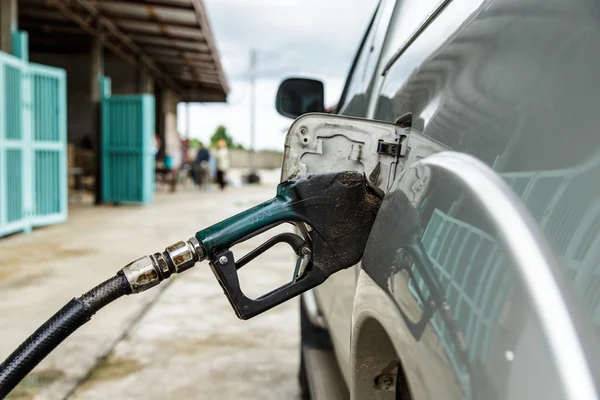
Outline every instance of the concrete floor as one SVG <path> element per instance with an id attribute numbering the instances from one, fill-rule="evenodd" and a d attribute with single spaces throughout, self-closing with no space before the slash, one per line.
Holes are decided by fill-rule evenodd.
<path id="1" fill-rule="evenodd" d="M 238 320 L 210 270 L 206 261 L 173 280 L 140 295 L 128 296 L 102 310 L 86 325 L 60 346 L 13 392 L 11 398 L 62 399 L 167 399 L 228 398 L 294 399 L 299 397 L 297 382 L 299 327 L 297 300 L 293 300 L 249 321 Z M 36 230 L 30 235 L 17 235 L 0 240 L 0 356 L 3 360 L 22 340 L 65 303 L 113 274 L 124 265 L 142 255 L 162 250 L 172 242 L 190 237 L 198 230 L 274 196 L 275 185 L 233 188 L 223 192 L 202 193 L 185 187 L 176 194 L 159 192 L 152 206 L 76 207 L 71 211 L 68 223 Z M 287 281 L 293 273 L 294 257 L 290 247 L 279 245 L 241 270 L 241 284 L 248 295 L 259 295 Z M 234 248 L 237 258 L 265 240 L 272 233 L 264 234 Z"/>

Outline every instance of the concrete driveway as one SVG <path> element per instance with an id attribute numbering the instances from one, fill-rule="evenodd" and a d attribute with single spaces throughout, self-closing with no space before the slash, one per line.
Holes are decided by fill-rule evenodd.
<path id="1" fill-rule="evenodd" d="M 13 393 L 11 398 L 62 399 L 227 399 L 231 398 L 292 399 L 299 397 L 297 382 L 299 328 L 298 303 L 294 300 L 249 321 L 238 320 L 205 261 L 171 281 L 140 295 L 124 298 L 102 310 L 85 326 L 68 339 L 37 368 Z M 200 193 L 192 188 L 184 188 L 174 194 L 159 192 L 152 206 L 87 207 L 72 209 L 68 223 L 37 230 L 30 235 L 18 235 L 0 240 L 0 355 L 2 360 L 29 334 L 72 297 L 78 296 L 116 271 L 130 261 L 148 253 L 160 251 L 173 242 L 190 237 L 198 230 L 274 196 L 275 186 L 233 188 L 223 192 Z M 241 270 L 242 286 L 248 295 L 257 296 L 291 279 L 295 259 L 290 248 L 279 245 Z M 252 239 L 234 249 L 237 258 L 264 241 L 273 232 Z"/>

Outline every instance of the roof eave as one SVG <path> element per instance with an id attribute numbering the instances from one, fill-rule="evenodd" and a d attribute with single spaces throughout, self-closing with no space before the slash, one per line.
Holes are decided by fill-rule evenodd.
<path id="1" fill-rule="evenodd" d="M 212 35 L 212 30 L 209 23 L 207 13 L 202 0 L 191 0 L 196 13 L 200 28 L 208 45 L 216 68 L 218 72 L 218 76 L 224 93 L 226 97 L 230 90 L 220 59 L 220 55 Z"/>

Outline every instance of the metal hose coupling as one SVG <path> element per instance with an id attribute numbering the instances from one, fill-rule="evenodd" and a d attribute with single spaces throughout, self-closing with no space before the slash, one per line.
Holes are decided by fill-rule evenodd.
<path id="1" fill-rule="evenodd" d="M 197 238 L 193 237 L 186 241 L 180 241 L 172 245 L 167 247 L 163 253 L 157 253 L 139 258 L 121 269 L 130 286 L 133 293 L 139 293 L 157 285 L 163 280 L 168 278 L 174 273 L 180 273 L 190 268 L 200 261 L 204 260 L 205 254 Z"/>

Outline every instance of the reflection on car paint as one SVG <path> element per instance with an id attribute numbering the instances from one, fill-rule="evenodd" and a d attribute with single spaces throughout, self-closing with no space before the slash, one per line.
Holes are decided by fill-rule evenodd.
<path id="1" fill-rule="evenodd" d="M 457 324 L 448 325 L 448 318 L 444 319 L 442 312 L 436 312 L 432 317 L 430 323 L 440 339 L 456 377 L 463 387 L 465 398 L 470 398 L 470 386 L 468 365 L 476 361 L 483 363 L 487 361 L 491 338 L 497 325 L 501 307 L 507 295 L 510 269 L 505 267 L 505 259 L 494 238 L 486 232 L 435 209 L 423 234 L 422 242 L 434 271 L 428 271 L 437 279 L 438 287 L 442 289 L 445 305 L 452 304 L 446 311 Z M 421 306 L 425 306 L 423 299 L 429 299 L 432 290 L 426 283 L 418 266 L 412 264 L 409 288 Z M 465 364 L 464 359 L 459 353 L 463 346 L 453 338 L 453 332 L 457 327 L 463 340 L 469 364 Z"/>
<path id="2" fill-rule="evenodd" d="M 490 363 L 490 353 L 496 348 L 495 358 L 503 358 L 508 362 L 512 362 L 520 333 L 529 329 L 525 326 L 507 325 L 506 321 L 519 321 L 520 304 L 508 299 L 520 291 L 511 266 L 503 250 L 491 233 L 486 231 L 484 218 L 477 224 L 466 222 L 457 217 L 464 207 L 472 207 L 464 195 L 458 195 L 458 199 L 450 202 L 446 210 L 429 206 L 433 197 L 430 192 L 415 205 L 424 229 L 417 247 L 422 246 L 424 258 L 415 257 L 414 244 L 406 244 L 398 249 L 388 284 L 392 294 L 403 289 L 403 284 L 396 289 L 394 275 L 405 270 L 408 275 L 408 288 L 422 311 L 420 318 L 408 317 L 405 311 L 400 310 L 416 340 L 420 339 L 426 324 L 430 324 L 439 339 L 449 363 L 463 390 L 463 399 L 472 398 L 471 378 L 473 365 L 484 365 Z M 573 188 L 577 185 L 587 185 L 595 178 L 594 173 L 600 162 L 600 154 L 578 166 L 559 170 L 500 173 L 528 207 L 551 240 L 582 306 L 586 311 L 589 319 L 597 328 L 600 321 L 600 270 L 598 262 L 599 250 L 597 245 L 600 220 L 600 200 L 592 193 L 588 196 L 581 196 L 581 192 Z M 421 184 L 416 192 L 429 189 Z M 418 182 L 423 182 L 425 176 L 422 172 Z M 492 346 L 496 342 L 505 346 Z M 416 188 L 414 183 L 406 187 Z"/>
<path id="3" fill-rule="evenodd" d="M 586 309 L 591 320 L 596 326 L 600 325 L 600 271 L 598 260 L 600 255 L 598 243 L 600 228 L 600 200 L 594 191 L 585 190 L 586 187 L 598 185 L 599 178 L 597 172 L 600 165 L 600 153 L 584 163 L 575 167 L 551 171 L 505 173 L 501 174 L 525 203 L 542 227 L 561 259 L 566 275 L 572 279 L 575 291 L 581 303 Z"/>

